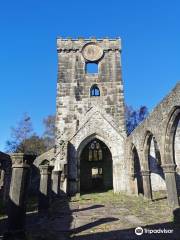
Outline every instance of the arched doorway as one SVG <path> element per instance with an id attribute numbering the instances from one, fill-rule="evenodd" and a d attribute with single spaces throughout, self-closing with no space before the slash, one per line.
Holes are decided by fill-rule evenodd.
<path id="1" fill-rule="evenodd" d="M 165 178 L 162 166 L 161 159 L 161 155 L 158 143 L 154 135 L 149 131 L 147 131 L 145 139 L 144 152 L 144 164 L 145 170 L 148 170 L 149 172 L 149 183 L 150 187 L 149 191 L 151 191 L 151 193 L 150 194 L 153 200 L 154 200 L 158 198 L 160 193 L 160 198 L 166 198 L 167 193 L 166 190 Z"/>
<path id="2" fill-rule="evenodd" d="M 112 162 L 112 156 L 110 151 L 106 144 L 96 138 L 95 138 L 89 142 L 83 149 L 80 156 L 80 191 L 81 193 L 86 192 L 95 192 L 108 190 L 113 188 Z"/>

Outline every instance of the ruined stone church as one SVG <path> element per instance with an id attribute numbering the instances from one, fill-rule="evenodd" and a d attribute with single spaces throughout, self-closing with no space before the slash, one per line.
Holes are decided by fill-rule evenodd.
<path id="1" fill-rule="evenodd" d="M 57 164 L 64 163 L 68 175 L 67 189 L 71 194 L 92 189 L 97 187 L 102 188 L 113 188 L 115 192 L 121 191 L 126 189 L 126 174 L 124 152 L 125 143 L 124 141 L 126 136 L 125 129 L 123 84 L 121 74 L 120 53 L 121 51 L 120 40 L 78 40 L 72 41 L 57 39 L 58 65 L 57 108 L 57 151 L 60 155 L 56 157 Z M 91 75 L 88 71 L 93 64 L 97 71 Z"/>
<path id="2" fill-rule="evenodd" d="M 50 164 L 54 165 L 56 170 L 61 170 L 61 190 L 71 195 L 84 192 L 113 189 L 115 193 L 124 192 L 128 194 L 142 194 L 151 200 L 153 191 L 162 190 L 167 192 L 168 200 L 169 204 L 175 206 L 179 205 L 178 195 L 179 195 L 180 172 L 179 168 L 180 164 L 180 132 L 178 129 L 180 114 L 180 84 L 178 83 L 172 91 L 160 102 L 143 122 L 128 136 L 126 135 L 124 94 L 122 77 L 121 54 L 121 39 L 69 39 L 57 38 L 58 70 L 56 109 L 56 143 L 55 148 L 36 159 L 35 164 L 39 164 L 45 158 L 49 160 Z"/>

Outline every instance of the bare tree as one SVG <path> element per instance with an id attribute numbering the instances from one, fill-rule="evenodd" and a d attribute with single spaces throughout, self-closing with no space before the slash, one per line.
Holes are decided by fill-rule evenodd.
<path id="1" fill-rule="evenodd" d="M 41 154 L 46 151 L 46 147 L 43 138 L 40 137 L 36 135 L 33 131 L 32 123 L 31 118 L 27 113 L 25 113 L 20 121 L 18 122 L 16 127 L 12 127 L 11 130 L 11 139 L 6 142 L 6 146 L 7 152 L 22 152 L 26 154 L 33 154 L 37 155 Z"/>
<path id="2" fill-rule="evenodd" d="M 126 127 L 128 136 L 129 135 L 148 115 L 148 110 L 146 106 L 142 106 L 137 110 L 133 109 L 133 107 L 132 106 L 128 106 L 126 105 L 125 113 L 126 121 Z"/>
<path id="3" fill-rule="evenodd" d="M 47 116 L 47 117 L 43 119 L 43 122 L 45 129 L 43 136 L 43 137 L 47 150 L 51 149 L 54 146 L 55 142 L 55 115 L 51 115 Z"/>

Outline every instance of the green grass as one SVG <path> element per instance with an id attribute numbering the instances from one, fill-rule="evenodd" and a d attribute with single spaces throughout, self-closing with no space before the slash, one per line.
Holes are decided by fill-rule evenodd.
<path id="1" fill-rule="evenodd" d="M 170 222 L 173 220 L 172 213 L 172 209 L 168 206 L 167 199 L 165 199 L 165 197 L 164 192 L 154 192 L 153 195 L 154 201 L 151 201 L 146 199 L 142 196 L 135 196 L 127 195 L 122 193 L 118 194 L 114 194 L 113 191 L 111 191 L 100 193 L 94 193 L 81 195 L 78 197 L 74 197 L 70 200 L 73 201 L 78 201 L 79 204 L 88 204 L 86 203 L 95 204 L 101 204 L 108 205 L 106 204 L 114 205 L 118 204 L 119 207 L 122 212 L 124 208 L 129 210 L 129 214 L 132 214 L 138 217 L 144 222 L 147 224 L 162 223 L 168 221 L 166 222 Z"/>
<path id="2" fill-rule="evenodd" d="M 164 198 L 164 192 L 157 192 L 153 194 L 154 201 L 150 201 L 146 199 L 142 196 L 137 196 L 127 195 L 122 193 L 118 194 L 114 194 L 113 191 L 108 191 L 106 192 L 85 194 L 74 197 L 71 198 L 70 202 L 62 198 L 58 199 L 52 204 L 48 215 L 53 222 L 53 219 L 59 219 L 60 222 L 64 219 L 58 216 L 63 216 L 68 217 L 64 215 L 67 211 L 69 219 L 69 225 L 73 219 L 69 207 L 69 203 L 73 209 L 82 209 L 82 211 L 77 211 L 77 218 L 83 220 L 83 217 L 89 219 L 89 222 L 93 222 L 106 216 L 111 214 L 111 208 L 112 210 L 112 217 L 116 217 L 120 219 L 119 221 L 109 222 L 97 225 L 81 232 L 77 233 L 72 233 L 71 237 L 101 232 L 107 232 L 119 229 L 127 229 L 135 227 L 136 223 L 130 222 L 126 216 L 128 215 L 132 215 L 136 216 L 143 226 L 148 225 L 154 224 L 169 223 L 173 221 L 172 214 L 172 209 L 168 206 L 167 199 Z M 48 231 L 41 230 L 41 232 L 35 233 L 32 237 L 32 233 L 28 233 L 31 237 L 28 240 L 35 239 L 39 239 L 45 240 L 56 239 L 57 235 L 57 232 L 48 228 Z M 105 207 L 100 214 L 98 209 L 94 208 L 95 210 L 93 215 L 90 208 L 94 205 L 99 205 L 105 205 Z M 35 204 L 33 199 L 31 203 Z M 84 209 L 88 210 L 83 213 Z M 91 213 L 88 217 L 88 215 L 91 211 Z M 75 216 L 75 221 L 77 220 Z"/>

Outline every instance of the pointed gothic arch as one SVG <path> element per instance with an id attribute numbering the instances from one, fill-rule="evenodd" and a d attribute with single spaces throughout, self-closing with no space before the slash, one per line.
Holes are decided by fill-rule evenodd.
<path id="1" fill-rule="evenodd" d="M 96 85 L 98 84 L 96 84 L 92 85 L 92 87 L 90 89 L 90 96 L 93 97 L 99 97 L 100 95 L 100 90 L 98 86 Z"/>
<path id="2" fill-rule="evenodd" d="M 174 149 L 174 140 L 177 128 L 180 118 L 180 106 L 177 106 L 173 108 L 169 114 L 167 123 L 165 129 L 165 134 L 164 151 L 164 163 L 167 164 L 175 164 Z"/>
<path id="3" fill-rule="evenodd" d="M 106 144 L 102 141 L 97 138 L 90 139 L 88 139 L 88 141 L 82 143 L 83 145 L 80 144 L 81 151 L 79 153 L 79 159 L 78 157 L 79 167 L 78 175 L 79 183 L 79 192 L 82 193 L 88 191 L 103 191 L 114 188 L 113 187 L 112 162 L 112 155 L 110 150 Z"/>

